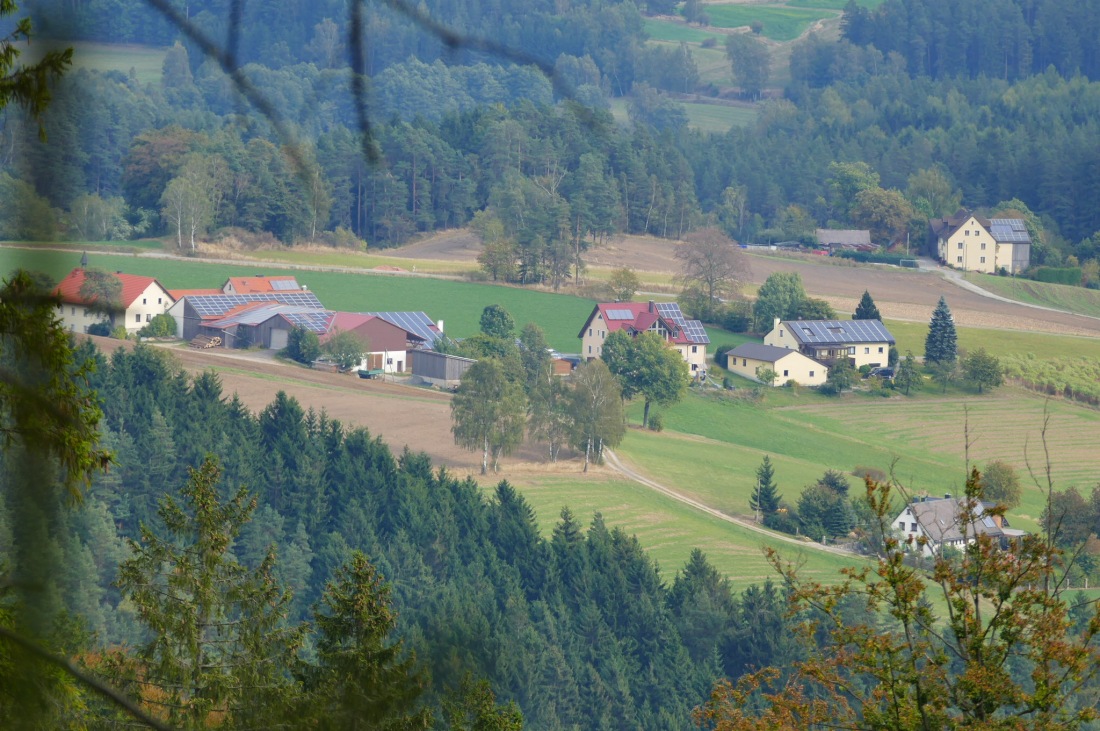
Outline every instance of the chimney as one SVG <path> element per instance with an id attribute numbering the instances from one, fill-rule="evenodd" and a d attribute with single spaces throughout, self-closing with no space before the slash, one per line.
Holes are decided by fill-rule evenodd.
<path id="1" fill-rule="evenodd" d="M 441 319 L 436 322 L 437 329 L 441 332 L 444 332 L 444 320 Z"/>
<path id="2" fill-rule="evenodd" d="M 655 312 L 655 303 L 652 299 L 648 303 L 648 312 L 651 313 Z"/>
<path id="3" fill-rule="evenodd" d="M 778 327 L 781 321 L 780 317 L 775 317 L 773 321 L 773 329 Z"/>
<path id="4" fill-rule="evenodd" d="M 301 290 L 304 291 L 308 291 L 308 286 L 304 284 L 301 285 Z"/>

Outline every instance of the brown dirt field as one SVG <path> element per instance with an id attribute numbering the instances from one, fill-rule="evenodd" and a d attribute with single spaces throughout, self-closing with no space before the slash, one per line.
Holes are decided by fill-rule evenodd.
<path id="1" fill-rule="evenodd" d="M 277 362 L 267 353 L 229 353 L 221 349 L 195 350 L 186 347 L 171 346 L 164 348 L 172 353 L 185 370 L 193 374 L 212 369 L 220 376 L 225 396 L 235 393 L 256 414 L 272 401 L 277 391 L 282 390 L 299 401 L 304 409 L 314 408 L 347 425 L 367 428 L 373 436 L 380 436 L 396 456 L 407 445 L 412 451 L 428 453 L 436 467 L 445 466 L 453 474 L 480 478 L 480 453 L 466 451 L 455 445 L 450 429 L 450 395 L 439 391 L 392 383 L 360 379 L 354 375 L 327 373 Z M 503 478 L 523 484 L 525 476 L 564 473 L 580 475 L 582 464 L 574 460 L 548 464 L 536 445 L 524 445 L 520 450 L 501 460 L 501 473 L 490 473 L 483 483 L 494 484 Z M 92 337 L 97 346 L 107 355 L 119 347 L 133 348 L 132 342 Z M 589 472 L 596 477 L 604 468 Z"/>
<path id="2" fill-rule="evenodd" d="M 870 290 L 884 318 L 927 322 L 941 295 L 946 298 L 957 323 L 961 326 L 1006 329 L 1100 337 L 1100 319 L 1044 310 L 996 300 L 965 289 L 935 272 L 905 270 L 877 265 L 859 265 L 822 260 L 808 255 L 770 256 L 750 254 L 751 274 L 748 285 L 757 286 L 775 272 L 798 272 L 801 276 L 809 295 L 825 299 L 839 312 L 853 312 L 864 289 Z M 637 270 L 672 276 L 680 270 L 674 255 L 677 243 L 664 239 L 638 236 L 619 236 L 589 252 L 585 258 L 590 266 L 611 268 L 629 266 Z M 480 248 L 476 237 L 463 229 L 438 234 L 429 239 L 386 252 L 395 256 L 467 262 L 475 265 Z"/>

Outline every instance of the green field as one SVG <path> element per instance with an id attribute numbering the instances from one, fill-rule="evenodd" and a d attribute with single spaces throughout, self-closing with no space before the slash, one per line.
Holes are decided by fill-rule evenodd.
<path id="1" fill-rule="evenodd" d="M 99 72 L 116 71 L 129 75 L 133 71 L 135 78 L 142 84 L 159 82 L 162 74 L 163 64 L 167 49 L 149 46 L 118 44 L 103 44 L 87 42 L 73 42 L 57 41 L 58 46 L 73 48 L 73 69 L 83 68 Z M 37 44 L 23 53 L 22 60 L 32 62 L 38 57 L 34 54 L 39 50 L 49 50 L 41 44 Z"/>
<path id="2" fill-rule="evenodd" d="M 707 31 L 700 28 L 670 21 L 647 18 L 643 21 L 644 30 L 653 41 L 662 41 L 700 43 L 709 38 L 715 38 L 720 46 L 723 42 L 724 34 Z"/>
<path id="3" fill-rule="evenodd" d="M 851 565 L 860 560 L 804 548 L 759 534 L 737 525 L 703 513 L 680 502 L 636 483 L 620 479 L 598 481 L 555 476 L 536 479 L 518 487 L 535 510 L 541 531 L 548 537 L 559 520 L 562 507 L 567 505 L 581 524 L 588 524 L 595 513 L 601 513 L 607 526 L 622 528 L 627 534 L 636 535 L 640 543 L 659 563 L 665 580 L 669 581 L 685 564 L 693 548 L 700 546 L 717 569 L 730 577 L 735 590 L 777 576 L 763 555 L 763 547 L 772 547 L 781 551 L 785 559 L 802 563 L 801 574 L 808 579 L 829 582 L 836 580 L 840 568 Z"/>
<path id="4" fill-rule="evenodd" d="M 1040 282 L 1012 277 L 1006 277 L 968 272 L 963 275 L 969 281 L 995 294 L 1018 301 L 1072 312 L 1100 318 L 1100 291 L 1067 285 Z"/>
<path id="5" fill-rule="evenodd" d="M 724 133 L 735 127 L 748 126 L 754 122 L 756 117 L 756 110 L 750 108 L 698 103 L 686 103 L 682 105 L 687 113 L 690 127 L 705 132 L 713 132 Z"/>
<path id="6" fill-rule="evenodd" d="M 788 0 L 785 5 L 790 7 L 824 9 L 828 9 L 842 11 L 847 4 L 848 0 Z M 885 0 L 856 0 L 858 5 L 870 9 L 878 8 Z"/>
<path id="7" fill-rule="evenodd" d="M 711 4 L 706 6 L 706 12 L 713 27 L 733 28 L 750 26 L 755 21 L 763 24 L 762 35 L 776 41 L 791 41 L 803 34 L 815 21 L 836 17 L 836 13 L 822 10 L 771 5 Z"/>
<path id="8" fill-rule="evenodd" d="M 445 320 L 445 331 L 456 338 L 476 334 L 482 309 L 489 304 L 500 304 L 510 312 L 520 327 L 529 322 L 537 322 L 544 328 L 549 345 L 565 352 L 574 352 L 579 348 L 578 331 L 594 305 L 592 301 L 573 296 L 456 281 L 400 276 L 306 271 L 263 266 L 228 266 L 192 261 L 180 261 L 97 253 L 89 255 L 90 265 L 113 271 L 154 276 L 168 289 L 183 288 L 219 287 L 228 276 L 291 274 L 313 291 L 327 308 L 349 311 L 391 310 L 424 310 L 431 318 Z M 0 248 L 0 271 L 10 271 L 19 266 L 43 272 L 58 280 L 79 264 L 81 252 L 32 251 Z"/>
<path id="9" fill-rule="evenodd" d="M 959 348 L 963 350 L 982 348 L 996 356 L 1033 354 L 1043 359 L 1087 357 L 1100 360 L 1100 339 L 1075 336 L 1028 332 L 959 327 L 957 331 Z M 897 348 L 903 357 L 908 349 L 918 357 L 923 354 L 928 328 L 927 323 L 906 322 L 887 320 L 885 324 L 897 341 Z"/>

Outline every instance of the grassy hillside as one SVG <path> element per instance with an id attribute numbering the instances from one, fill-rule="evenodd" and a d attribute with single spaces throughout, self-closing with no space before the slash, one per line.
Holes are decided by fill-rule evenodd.
<path id="1" fill-rule="evenodd" d="M 1040 282 L 1012 277 L 1004 277 L 970 272 L 963 275 L 966 279 L 995 294 L 1014 300 L 1073 312 L 1100 318 L 1100 291 L 1066 285 Z"/>
<path id="2" fill-rule="evenodd" d="M 706 11 L 712 26 L 722 28 L 748 27 L 755 21 L 763 24 L 762 35 L 775 41 L 791 41 L 806 32 L 813 23 L 823 19 L 837 17 L 835 12 L 813 8 L 800 8 L 777 5 L 717 4 L 707 4 Z"/>

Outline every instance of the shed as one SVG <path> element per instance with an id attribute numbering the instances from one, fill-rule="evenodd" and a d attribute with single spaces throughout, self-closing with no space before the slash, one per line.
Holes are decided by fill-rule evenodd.
<path id="1" fill-rule="evenodd" d="M 476 360 L 427 350 L 416 350 L 409 353 L 413 375 L 430 384 L 445 388 L 457 386 L 462 376 Z"/>

